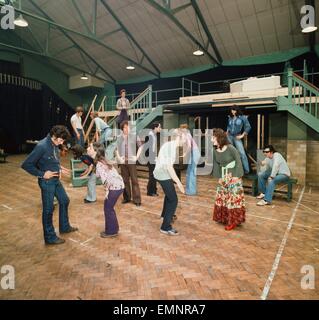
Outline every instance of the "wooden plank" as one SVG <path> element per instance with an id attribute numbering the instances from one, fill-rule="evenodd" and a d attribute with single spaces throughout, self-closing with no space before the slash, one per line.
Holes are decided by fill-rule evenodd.
<path id="1" fill-rule="evenodd" d="M 271 98 L 281 96 L 288 96 L 288 88 L 278 88 L 280 89 L 265 90 L 253 91 L 249 92 L 231 93 L 212 94 L 208 95 L 204 95 L 184 97 L 180 97 L 180 104 L 201 103 L 219 101 L 217 100 L 238 99 L 242 99 L 267 98 Z M 302 89 L 298 87 L 293 90 L 293 94 L 297 94 L 301 93 Z"/>
<path id="2" fill-rule="evenodd" d="M 236 102 L 236 105 L 239 106 L 257 105 L 269 105 L 274 104 L 274 99 L 270 99 L 268 100 L 250 101 L 249 100 L 241 102 Z M 213 108 L 226 107 L 230 107 L 234 105 L 234 102 L 230 101 L 228 102 L 215 104 L 212 105 Z"/>

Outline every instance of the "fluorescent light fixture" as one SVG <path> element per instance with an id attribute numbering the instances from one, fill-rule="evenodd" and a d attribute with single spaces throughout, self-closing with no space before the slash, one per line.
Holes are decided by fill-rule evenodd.
<path id="1" fill-rule="evenodd" d="M 307 27 L 302 29 L 303 34 L 304 33 L 308 33 L 313 32 L 317 30 L 317 27 L 315 26 L 309 26 Z"/>
<path id="2" fill-rule="evenodd" d="M 88 77 L 84 72 L 81 77 L 81 80 L 88 80 Z"/>
<path id="3" fill-rule="evenodd" d="M 135 70 L 135 67 L 133 65 L 129 65 L 125 67 L 127 68 L 125 69 L 130 70 Z"/>
<path id="4" fill-rule="evenodd" d="M 197 56 L 201 56 L 205 54 L 204 53 L 202 50 L 198 49 L 197 50 L 193 52 L 193 55 Z"/>
<path id="5" fill-rule="evenodd" d="M 17 26 L 22 27 L 28 27 L 28 23 L 23 17 L 21 13 L 19 16 L 19 17 L 14 20 L 14 24 Z"/>

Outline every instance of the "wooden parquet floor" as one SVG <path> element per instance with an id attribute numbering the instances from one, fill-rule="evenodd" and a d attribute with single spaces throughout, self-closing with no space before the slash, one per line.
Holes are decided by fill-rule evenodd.
<path id="1" fill-rule="evenodd" d="M 140 185 L 143 196 L 141 208 L 132 204 L 120 205 L 117 210 L 120 227 L 120 236 L 112 239 L 101 239 L 98 234 L 103 230 L 104 220 L 103 211 L 104 191 L 102 186 L 97 187 L 98 201 L 94 204 L 83 204 L 86 188 L 73 188 L 68 177 L 62 180 L 71 200 L 69 211 L 71 225 L 79 227 L 80 231 L 63 237 L 67 240 L 64 245 L 49 247 L 44 245 L 42 232 L 40 191 L 35 178 L 25 173 L 19 166 L 25 156 L 11 156 L 8 163 L 0 165 L 0 266 L 11 265 L 15 268 L 15 290 L 0 290 L 0 299 L 161 299 L 260 299 L 263 294 L 265 299 L 319 299 L 319 189 L 300 186 L 295 187 L 294 201 L 288 203 L 279 197 L 275 199 L 272 206 L 259 208 L 255 205 L 256 200 L 247 194 L 247 220 L 244 225 L 230 232 L 226 232 L 223 227 L 212 221 L 212 211 L 216 182 L 210 177 L 198 177 L 199 196 L 179 195 L 178 219 L 174 225 L 181 235 L 171 238 L 159 232 L 163 193 L 159 186 L 160 198 L 146 197 L 146 179 L 140 179 Z M 315 271 L 315 289 L 301 289 L 301 280 L 304 275 L 300 270 L 305 265 L 311 265 Z M 54 214 L 55 227 L 59 226 L 57 208 Z"/>

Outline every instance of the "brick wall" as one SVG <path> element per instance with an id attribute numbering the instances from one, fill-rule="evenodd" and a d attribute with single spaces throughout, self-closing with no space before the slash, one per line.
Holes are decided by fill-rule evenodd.
<path id="1" fill-rule="evenodd" d="M 289 140 L 285 143 L 287 143 L 287 162 L 290 169 L 293 177 L 298 179 L 298 183 L 303 184 L 307 183 L 306 182 L 307 159 L 307 141 L 305 140 Z"/>
<path id="2" fill-rule="evenodd" d="M 319 186 L 319 141 L 317 141 L 311 140 L 313 141 L 308 141 L 307 146 L 307 158 L 306 171 L 307 169 L 306 176 L 306 181 L 308 185 L 315 186 Z"/>

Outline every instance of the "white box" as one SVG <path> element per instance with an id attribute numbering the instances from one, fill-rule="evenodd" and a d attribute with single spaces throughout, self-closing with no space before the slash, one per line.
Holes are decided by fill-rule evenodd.
<path id="1" fill-rule="evenodd" d="M 280 82 L 280 76 L 271 76 L 269 77 L 258 78 L 256 77 L 252 77 L 245 80 L 240 81 L 236 82 L 230 84 L 230 92 L 232 93 L 247 92 L 255 91 L 268 90 L 277 89 L 281 87 Z"/>

